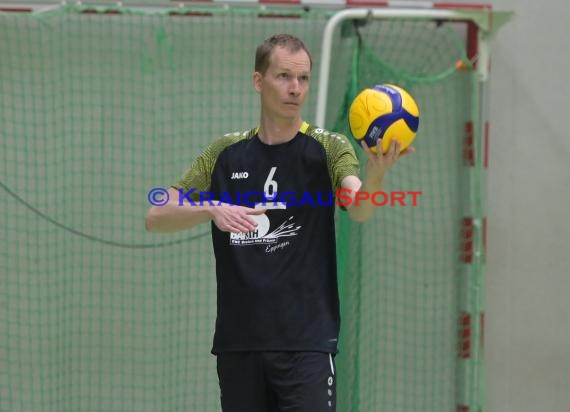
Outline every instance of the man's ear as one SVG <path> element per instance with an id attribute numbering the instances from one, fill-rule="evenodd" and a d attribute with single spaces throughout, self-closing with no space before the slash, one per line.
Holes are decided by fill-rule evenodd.
<path id="1" fill-rule="evenodd" d="M 255 89 L 258 93 L 261 92 L 262 86 L 262 74 L 256 71 L 256 72 L 253 73 L 252 79 L 253 85 Z"/>

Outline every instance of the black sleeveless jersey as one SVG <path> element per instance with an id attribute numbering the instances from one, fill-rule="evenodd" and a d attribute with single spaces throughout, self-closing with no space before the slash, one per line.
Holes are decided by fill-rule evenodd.
<path id="1" fill-rule="evenodd" d="M 345 136 L 303 124 L 297 135 L 287 143 L 267 146 L 258 138 L 257 129 L 229 134 L 211 144 L 173 187 L 177 188 L 196 204 L 229 204 L 268 209 L 265 214 L 253 217 L 259 225 L 254 232 L 234 234 L 220 231 L 212 222 L 212 237 L 216 263 L 217 289 L 217 317 L 212 353 L 232 351 L 313 351 L 336 352 L 340 323 L 340 315 L 337 282 L 335 233 L 335 194 L 345 177 L 358 174 L 358 162 L 353 148 Z"/>

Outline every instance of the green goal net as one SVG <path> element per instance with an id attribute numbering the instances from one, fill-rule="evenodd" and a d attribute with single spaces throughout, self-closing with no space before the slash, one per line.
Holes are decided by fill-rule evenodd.
<path id="1" fill-rule="evenodd" d="M 461 223 L 470 197 L 463 157 L 465 125 L 470 119 L 473 72 L 456 70 L 458 66 L 470 66 L 457 29 L 429 21 L 372 21 L 362 25 L 354 22 L 346 23 L 340 31 L 353 45 L 344 49 L 343 61 L 350 62 L 348 80 L 335 128 L 349 135 L 348 108 L 357 93 L 373 84 L 388 83 L 400 85 L 412 94 L 420 107 L 420 125 L 414 146 L 418 152 L 403 159 L 386 177 L 385 192 L 406 192 L 403 203 L 388 201 L 366 225 L 352 224 L 344 214 L 340 216 L 339 249 L 343 303 L 343 327 L 340 341 L 342 345 L 339 370 L 344 371 L 340 411 L 455 411 L 462 388 L 460 368 L 457 358 L 457 314 L 460 308 L 462 267 L 460 252 L 463 242 Z M 365 153 L 356 147 L 362 158 L 361 164 L 365 163 Z"/>
<path id="2" fill-rule="evenodd" d="M 333 12 L 324 9 L 188 6 L 173 12 L 68 6 L 41 13 L 0 13 L 0 366 L 0 412 L 128 412 L 215 411 L 220 409 L 215 359 L 210 352 L 216 309 L 214 263 L 207 224 L 173 236 L 146 233 L 144 223 L 150 189 L 171 185 L 214 137 L 255 126 L 259 115 L 258 98 L 251 85 L 255 46 L 274 32 L 290 32 L 302 38 L 314 55 L 313 85 L 304 110 L 306 120 L 314 120 L 323 29 Z M 342 314 L 338 388 L 338 411 L 455 412 L 458 394 L 457 317 L 462 288 L 459 282 L 462 214 L 466 207 L 465 170 L 462 158 L 464 126 L 471 112 L 472 72 L 455 70 L 457 61 L 465 60 L 461 31 L 442 22 L 381 20 L 360 24 L 346 23 L 335 35 L 326 127 L 348 133 L 346 115 L 349 101 L 363 86 L 391 82 L 409 89 L 422 110 L 415 153 L 392 170 L 386 183 L 387 191 L 422 191 L 415 206 L 382 207 L 369 224 L 352 224 L 339 212 L 338 245 Z"/>

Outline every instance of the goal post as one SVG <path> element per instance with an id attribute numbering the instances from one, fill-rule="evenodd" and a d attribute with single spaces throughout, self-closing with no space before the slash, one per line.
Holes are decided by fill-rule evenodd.
<path id="1" fill-rule="evenodd" d="M 489 5 L 418 2 L 383 2 L 375 7 L 373 2 L 352 2 L 356 7 L 339 11 L 328 20 L 323 35 L 316 116 L 318 124 L 327 124 L 328 90 L 336 84 L 330 81 L 332 53 L 338 53 L 335 36 L 347 23 L 366 26 L 370 22 L 403 21 L 434 22 L 436 29 L 447 23 L 461 26 L 466 54 L 456 62 L 456 69 L 472 74 L 464 76 L 466 84 L 466 115 L 462 130 L 456 130 L 457 138 L 462 140 L 463 173 L 463 182 L 462 219 L 458 220 L 460 232 L 460 265 L 457 269 L 457 358 L 455 399 L 457 412 L 485 411 L 485 372 L 483 334 L 484 328 L 484 270 L 486 239 L 486 171 L 488 164 L 489 131 L 487 94 L 490 64 L 491 42 L 498 29 L 512 17 L 509 12 L 494 12 Z M 354 244 L 350 253 L 340 253 L 345 275 L 340 285 L 344 297 L 351 296 L 350 301 L 363 302 L 364 287 L 361 279 L 356 282 L 349 280 L 353 266 L 365 267 L 370 256 L 364 253 L 354 257 L 367 241 L 375 237 L 364 234 L 366 230 L 356 230 L 356 235 L 348 222 L 341 220 L 341 239 L 349 239 L 343 245 L 344 249 Z M 368 375 L 360 370 L 367 360 L 351 347 L 344 367 L 351 370 L 353 390 L 361 395 L 361 381 Z M 391 70 L 369 80 L 378 83 L 385 81 L 403 82 L 413 89 L 423 82 L 432 82 L 435 77 L 412 80 L 407 74 L 400 77 Z M 365 410 L 373 406 L 360 396 L 349 393 L 342 399 L 350 399 L 343 410 L 358 411 L 365 405 Z M 349 319 L 357 323 L 353 331 L 358 338 L 367 325 L 360 322 L 366 311 L 365 305 L 357 305 Z M 344 115 L 341 124 L 347 125 L 348 104 L 362 88 L 373 84 L 352 81 L 352 93 L 345 98 Z M 390 410 L 406 409 L 413 402 L 392 398 Z M 378 55 L 388 55 L 403 44 L 394 45 L 386 43 L 378 48 Z M 361 56 L 354 56 L 353 72 L 360 72 Z M 429 113 L 430 94 L 421 101 Z M 419 131 L 419 139 L 430 139 L 430 133 Z M 359 342 L 352 341 L 354 347 L 359 347 Z M 406 72 L 407 67 L 403 65 L 399 68 Z M 345 132 L 350 135 L 350 130 L 345 126 Z M 364 3 L 368 7 L 357 7 Z M 367 351 L 360 346 L 362 352 Z"/>

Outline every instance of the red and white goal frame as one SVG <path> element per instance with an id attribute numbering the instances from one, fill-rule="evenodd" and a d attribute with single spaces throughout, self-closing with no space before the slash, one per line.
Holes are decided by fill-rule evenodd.
<path id="1" fill-rule="evenodd" d="M 484 269 L 487 232 L 486 205 L 480 196 L 486 189 L 484 184 L 488 165 L 489 141 L 488 100 L 487 93 L 490 70 L 491 43 L 496 32 L 512 15 L 508 12 L 494 12 L 489 4 L 465 4 L 419 1 L 395 1 L 347 0 L 344 8 L 331 17 L 325 28 L 322 42 L 317 105 L 316 124 L 326 124 L 326 106 L 329 83 L 329 75 L 334 33 L 345 20 L 394 19 L 446 21 L 465 25 L 465 45 L 467 57 L 476 73 L 477 85 L 474 89 L 472 114 L 465 125 L 464 148 L 463 153 L 464 161 L 469 170 L 469 187 L 470 205 L 463 218 L 461 259 L 464 270 L 458 274 L 462 278 L 460 283 L 468 298 L 460 304 L 458 316 L 458 346 L 457 350 L 459 389 L 457 397 L 457 412 L 485 412 L 485 373 L 484 354 L 485 282 Z"/>
<path id="2" fill-rule="evenodd" d="M 465 163 L 469 169 L 469 188 L 470 205 L 463 218 L 461 262 L 464 268 L 460 284 L 468 298 L 460 304 L 458 316 L 458 346 L 457 350 L 459 389 L 457 399 L 457 412 L 483 412 L 485 408 L 485 367 L 484 360 L 485 280 L 484 269 L 487 232 L 486 205 L 484 201 L 485 181 L 489 149 L 489 131 L 487 89 L 490 70 L 491 43 L 496 32 L 510 17 L 510 13 L 493 11 L 489 4 L 463 4 L 420 1 L 395 1 L 347 0 L 345 8 L 337 13 L 328 21 L 323 34 L 317 103 L 316 124 L 326 124 L 326 107 L 334 32 L 345 20 L 393 19 L 445 21 L 465 24 L 465 45 L 467 57 L 476 73 L 478 85 L 474 89 L 472 115 L 465 125 L 464 148 L 463 155 Z"/>

